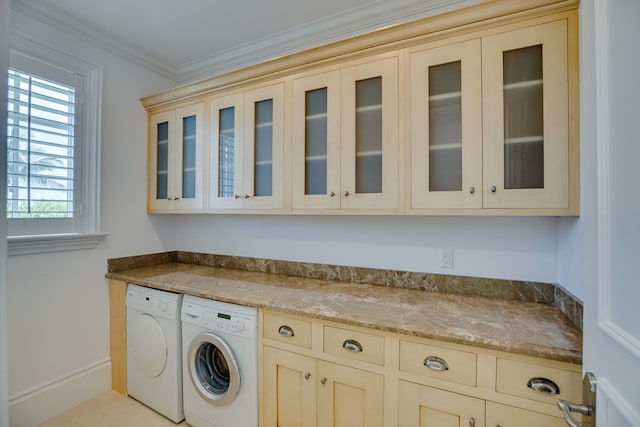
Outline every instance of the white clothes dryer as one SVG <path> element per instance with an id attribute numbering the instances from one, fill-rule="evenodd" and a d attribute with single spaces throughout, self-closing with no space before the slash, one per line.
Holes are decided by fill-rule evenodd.
<path id="1" fill-rule="evenodd" d="M 184 419 L 182 393 L 182 359 L 180 314 L 182 295 L 129 284 L 126 297 L 127 315 L 127 368 L 128 394 L 132 397 L 177 423 Z"/>
<path id="2" fill-rule="evenodd" d="M 257 309 L 185 295 L 182 308 L 183 364 L 183 398 L 185 418 L 187 423 L 195 427 L 258 427 L 258 351 L 257 328 Z"/>

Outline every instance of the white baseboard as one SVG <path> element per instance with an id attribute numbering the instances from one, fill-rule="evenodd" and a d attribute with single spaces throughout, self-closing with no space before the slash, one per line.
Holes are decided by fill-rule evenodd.
<path id="1" fill-rule="evenodd" d="M 82 369 L 70 373 L 11 396 L 9 400 L 9 418 L 11 427 L 34 427 L 41 423 L 98 395 L 111 389 L 111 359 L 105 359 Z"/>

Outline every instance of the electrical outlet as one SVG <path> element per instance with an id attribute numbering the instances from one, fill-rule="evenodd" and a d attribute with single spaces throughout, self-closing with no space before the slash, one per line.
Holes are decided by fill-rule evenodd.
<path id="1" fill-rule="evenodd" d="M 453 268 L 453 249 L 451 248 L 442 248 L 441 251 L 440 264 L 441 268 L 446 268 L 450 269 Z"/>

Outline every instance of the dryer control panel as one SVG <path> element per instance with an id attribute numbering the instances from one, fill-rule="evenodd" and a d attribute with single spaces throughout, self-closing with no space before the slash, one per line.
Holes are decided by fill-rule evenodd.
<path id="1" fill-rule="evenodd" d="M 210 330 L 242 337 L 253 339 L 257 338 L 257 309 L 248 307 L 238 306 L 230 304 L 213 301 L 207 306 L 195 303 L 191 301 L 187 301 L 183 303 L 182 312 L 182 321 L 203 327 Z"/>
<path id="2" fill-rule="evenodd" d="M 162 292 L 153 289 L 140 287 L 135 285 L 129 285 L 126 297 L 126 306 L 139 312 L 153 315 L 157 317 L 173 320 L 178 319 L 180 311 L 180 303 L 182 295 L 162 291 Z"/>

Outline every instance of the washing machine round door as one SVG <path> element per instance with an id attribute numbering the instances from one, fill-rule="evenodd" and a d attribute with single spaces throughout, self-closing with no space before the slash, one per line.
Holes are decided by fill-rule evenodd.
<path id="1" fill-rule="evenodd" d="M 189 346 L 187 365 L 190 378 L 199 395 L 206 401 L 217 406 L 223 406 L 229 404 L 236 396 L 240 388 L 240 373 L 236 358 L 228 344 L 220 337 L 212 333 L 206 332 L 198 335 Z"/>
<path id="2" fill-rule="evenodd" d="M 142 314 L 135 317 L 132 326 L 128 331 L 130 338 L 129 343 L 131 355 L 136 368 L 145 376 L 149 378 L 154 378 L 160 375 L 164 371 L 167 361 L 167 344 L 165 336 L 161 326 L 155 318 L 148 314 Z"/>

